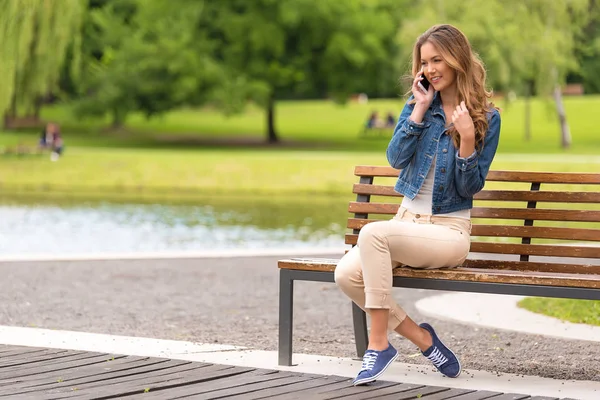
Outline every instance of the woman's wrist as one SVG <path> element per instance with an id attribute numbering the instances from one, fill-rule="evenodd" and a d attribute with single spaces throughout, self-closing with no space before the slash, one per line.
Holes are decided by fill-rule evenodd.
<path id="1" fill-rule="evenodd" d="M 475 139 L 474 134 L 472 137 L 468 136 L 461 136 L 461 140 L 459 152 L 459 156 L 463 158 L 469 157 L 474 152 L 475 148 Z"/>
<path id="2" fill-rule="evenodd" d="M 415 105 L 410 117 L 411 120 L 416 123 L 420 124 L 423 120 L 426 112 L 429 106 L 422 103 L 415 103 Z"/>

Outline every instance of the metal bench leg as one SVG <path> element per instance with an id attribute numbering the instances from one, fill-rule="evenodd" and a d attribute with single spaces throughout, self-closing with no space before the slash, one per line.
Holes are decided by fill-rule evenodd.
<path id="1" fill-rule="evenodd" d="M 362 358 L 367 349 L 368 343 L 368 337 L 367 324 L 366 313 L 359 307 L 354 303 L 352 303 L 353 322 L 354 328 L 355 342 L 357 354 L 357 358 Z"/>
<path id="2" fill-rule="evenodd" d="M 292 366 L 293 317 L 293 293 L 294 283 L 289 270 L 281 269 L 280 270 L 279 312 L 279 334 L 278 357 L 278 364 L 282 366 Z"/>

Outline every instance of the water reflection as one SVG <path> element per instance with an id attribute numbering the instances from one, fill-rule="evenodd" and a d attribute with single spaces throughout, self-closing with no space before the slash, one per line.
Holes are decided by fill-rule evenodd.
<path id="1" fill-rule="evenodd" d="M 324 247 L 339 248 L 343 243 L 347 199 L 250 199 L 212 198 L 198 201 L 199 205 L 153 204 L 123 204 L 106 202 L 40 201 L 4 201 L 0 206 L 0 254 L 96 253 L 105 252 L 221 250 L 226 249 L 258 249 Z"/>

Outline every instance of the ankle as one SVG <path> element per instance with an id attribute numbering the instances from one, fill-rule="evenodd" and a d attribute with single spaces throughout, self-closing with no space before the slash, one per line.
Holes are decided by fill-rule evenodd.
<path id="1" fill-rule="evenodd" d="M 371 350 L 382 351 L 387 349 L 389 345 L 389 343 L 387 339 L 383 340 L 374 340 L 370 339 L 369 342 L 367 349 Z"/>
<path id="2" fill-rule="evenodd" d="M 430 348 L 433 344 L 433 339 L 430 333 L 430 332 L 423 328 L 421 328 L 422 337 L 420 343 L 418 343 L 418 346 L 422 352 L 424 352 Z"/>

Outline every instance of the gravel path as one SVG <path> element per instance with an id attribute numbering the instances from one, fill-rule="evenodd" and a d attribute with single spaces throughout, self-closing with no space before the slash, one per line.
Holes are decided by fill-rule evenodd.
<path id="1" fill-rule="evenodd" d="M 279 257 L 257 257 L 253 258 L 176 260 L 38 262 L 0 263 L 0 324 L 18 326 L 69 330 L 237 345 L 266 350 L 277 350 L 278 296 L 278 273 L 276 262 Z M 460 357 L 464 368 L 532 375 L 563 379 L 600 380 L 600 346 L 590 342 L 558 339 L 477 327 L 430 319 L 441 337 Z M 334 356 L 355 357 L 350 303 L 332 283 L 297 282 L 295 290 L 295 314 L 294 351 Z M 395 297 L 416 322 L 424 319 L 414 308 L 415 301 L 441 292 L 396 288 Z M 402 355 L 400 362 L 426 364 L 415 346 L 397 335 L 391 339 Z"/>

